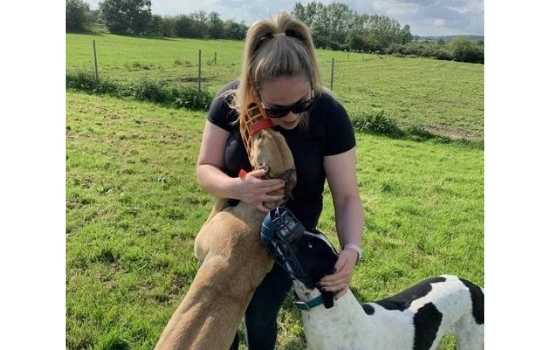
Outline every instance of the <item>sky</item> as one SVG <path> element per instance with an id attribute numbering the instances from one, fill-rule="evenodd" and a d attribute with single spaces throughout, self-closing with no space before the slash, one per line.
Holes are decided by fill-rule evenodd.
<path id="1" fill-rule="evenodd" d="M 357 12 L 363 14 L 375 14 L 384 15 L 398 20 L 401 25 L 409 24 L 413 35 L 431 36 L 467 34 L 474 35 L 484 35 L 484 7 L 483 0 L 342 0 L 338 1 L 330 0 L 316 0 L 325 4 L 336 2 L 344 3 Z M 207 12 L 216 11 L 224 21 L 230 19 L 238 22 L 243 21 L 248 25 L 256 20 L 265 18 L 283 10 L 292 11 L 296 2 L 306 3 L 310 1 L 282 0 L 196 0 L 192 1 L 184 0 L 152 0 L 152 14 L 171 15 L 188 14 L 202 10 Z M 100 0 L 83 0 L 90 4 L 91 8 L 97 8 Z"/>

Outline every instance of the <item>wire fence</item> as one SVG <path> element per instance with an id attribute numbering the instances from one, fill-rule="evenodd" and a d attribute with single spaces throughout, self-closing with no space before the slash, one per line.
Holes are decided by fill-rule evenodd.
<path id="1" fill-rule="evenodd" d="M 317 54 L 322 84 L 330 89 L 346 107 L 351 116 L 383 111 L 403 125 L 423 125 L 440 126 L 441 130 L 471 130 L 476 135 L 483 135 L 483 76 L 478 65 L 459 65 L 431 59 L 409 60 L 389 55 L 370 54 L 320 50 Z M 208 47 L 208 43 L 199 48 L 195 46 L 179 47 L 170 54 L 165 45 L 162 52 L 146 48 L 139 50 L 132 48 L 123 54 L 104 43 L 97 44 L 91 41 L 71 52 L 67 73 L 85 72 L 95 79 L 130 89 L 149 84 L 141 84 L 145 79 L 167 89 L 176 88 L 197 89 L 211 95 L 216 94 L 223 86 L 240 77 L 242 48 L 234 47 L 227 48 L 219 45 Z"/>
<path id="2" fill-rule="evenodd" d="M 149 56 L 141 61 L 131 60 L 123 63 L 102 65 L 100 48 L 95 45 L 97 41 L 93 40 L 90 60 L 91 66 L 84 64 L 70 66 L 68 72 L 92 70 L 96 80 L 103 79 L 124 82 L 128 82 L 147 79 L 160 81 L 167 84 L 192 87 L 196 87 L 199 91 L 206 90 L 213 92 L 229 82 L 240 77 L 241 60 L 217 51 L 198 49 L 194 55 L 185 57 L 180 56 L 170 58 L 162 57 L 162 59 Z M 372 55 L 352 53 L 343 53 L 337 52 L 335 57 L 318 57 L 322 80 L 327 87 L 334 91 L 340 79 L 349 74 L 357 76 L 357 72 L 369 65 L 377 65 L 376 57 L 383 58 L 379 55 Z"/>

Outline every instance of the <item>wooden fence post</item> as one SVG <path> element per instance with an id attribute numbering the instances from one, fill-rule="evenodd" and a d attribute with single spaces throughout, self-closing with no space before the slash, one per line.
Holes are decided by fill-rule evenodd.
<path id="1" fill-rule="evenodd" d="M 330 88 L 331 92 L 333 90 L 334 76 L 334 72 L 335 60 L 336 59 L 332 58 L 331 69 L 331 73 Z"/>
<path id="2" fill-rule="evenodd" d="M 198 65 L 198 91 L 201 92 L 201 51 L 199 48 Z"/>
<path id="3" fill-rule="evenodd" d="M 93 41 L 93 51 L 94 57 L 95 75 L 96 81 L 100 80 L 99 79 L 98 70 L 97 61 L 96 48 L 96 44 L 94 39 Z"/>

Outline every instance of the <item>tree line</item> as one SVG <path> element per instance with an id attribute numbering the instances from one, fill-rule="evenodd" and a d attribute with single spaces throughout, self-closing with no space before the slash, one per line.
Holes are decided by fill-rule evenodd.
<path id="1" fill-rule="evenodd" d="M 377 15 L 359 14 L 344 4 L 338 3 L 332 3 L 328 5 L 315 1 L 304 5 L 297 3 L 292 12 L 294 16 L 301 20 L 310 27 L 316 47 L 349 51 L 385 54 L 391 54 L 401 56 L 415 56 L 430 57 L 443 60 L 452 60 L 476 63 L 484 63 L 483 41 L 476 42 L 458 37 L 449 42 L 429 40 L 423 40 L 412 35 L 409 25 L 401 26 L 399 22 L 389 17 Z"/>
<path id="2" fill-rule="evenodd" d="M 292 11 L 293 15 L 302 21 L 310 27 L 316 47 L 340 50 L 348 50 L 370 52 L 381 51 L 393 44 L 405 44 L 413 40 L 409 25 L 401 26 L 397 20 L 385 16 L 375 15 L 359 14 L 351 9 L 347 5 L 340 3 L 332 3 L 328 5 L 315 1 L 304 5 L 297 3 Z"/>
<path id="3" fill-rule="evenodd" d="M 145 0 L 105 0 L 99 3 L 99 10 L 90 10 L 88 4 L 82 0 L 66 0 L 66 32 L 85 32 L 92 31 L 94 24 L 103 24 L 110 33 L 127 35 L 175 37 L 223 39 L 232 39 L 241 40 L 245 38 L 247 27 L 243 22 L 238 23 L 231 20 L 222 20 L 217 12 L 208 13 L 201 11 L 189 15 L 167 16 L 153 15 L 151 9 L 151 1 Z"/>
<path id="4" fill-rule="evenodd" d="M 304 5 L 300 3 L 295 4 L 292 14 L 310 27 L 316 48 L 372 53 L 430 57 L 438 59 L 480 63 L 484 62 L 483 42 L 475 42 L 461 38 L 456 38 L 448 42 L 428 40 L 421 40 L 411 34 L 409 25 L 402 26 L 398 21 L 387 16 L 360 14 L 344 4 L 338 3 L 325 4 L 314 1 Z M 77 32 L 90 31 L 93 23 L 102 23 L 110 33 L 128 35 L 146 35 L 170 37 L 225 39 L 241 40 L 245 38 L 247 27 L 243 22 L 238 23 L 231 20 L 222 20 L 218 13 L 200 11 L 189 15 L 169 16 L 152 15 L 150 0 L 105 0 L 99 4 L 99 10 L 92 11 L 84 0 L 66 0 L 66 27 L 68 32 Z"/>

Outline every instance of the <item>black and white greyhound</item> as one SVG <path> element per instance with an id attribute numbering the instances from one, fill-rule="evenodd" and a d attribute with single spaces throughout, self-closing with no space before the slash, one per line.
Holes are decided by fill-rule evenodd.
<path id="1" fill-rule="evenodd" d="M 266 234 L 265 225 L 262 229 L 262 239 L 277 262 L 289 272 L 293 279 L 294 290 L 298 300 L 297 305 L 302 311 L 302 316 L 308 349 L 319 350 L 436 350 L 444 335 L 455 335 L 460 350 L 482 350 L 484 346 L 484 293 L 480 287 L 464 279 L 455 276 L 445 275 L 425 280 L 391 297 L 361 305 L 350 290 L 338 299 L 334 300 L 334 293 L 320 291 L 317 286 L 321 278 L 333 272 L 338 255 L 328 240 L 321 233 L 313 233 L 300 229 L 296 229 L 299 223 L 290 224 L 290 230 L 287 219 L 287 227 L 280 230 L 280 226 Z M 270 218 L 268 225 L 273 223 Z"/>

